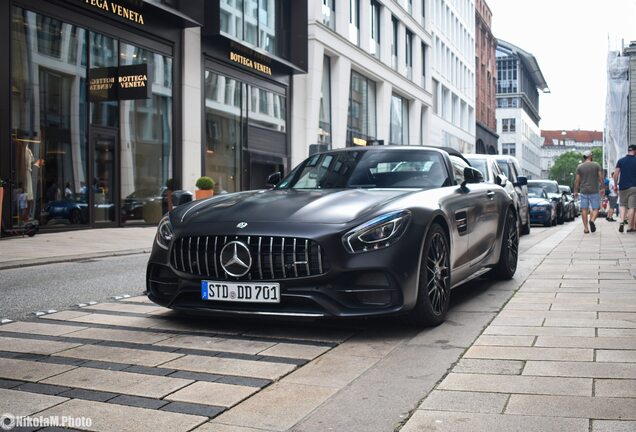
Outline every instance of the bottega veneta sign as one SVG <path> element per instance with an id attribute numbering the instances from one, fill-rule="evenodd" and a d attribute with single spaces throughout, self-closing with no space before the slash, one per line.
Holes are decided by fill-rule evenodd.
<path id="1" fill-rule="evenodd" d="M 238 63 L 249 68 L 253 69 L 257 71 L 272 76 L 272 71 L 270 67 L 243 55 L 230 51 L 229 54 L 229 59 L 234 62 Z"/>
<path id="2" fill-rule="evenodd" d="M 118 3 L 113 1 L 99 0 L 79 0 L 92 7 L 98 8 L 104 11 L 118 16 L 124 19 L 126 19 L 138 24 L 143 25 L 145 24 L 143 15 L 139 12 L 126 7 Z"/>
<path id="3" fill-rule="evenodd" d="M 116 100 L 146 99 L 150 97 L 150 83 L 148 79 L 148 64 L 140 64 L 115 67 L 92 68 L 89 72 L 89 89 L 90 101 L 95 102 L 101 101 Z"/>

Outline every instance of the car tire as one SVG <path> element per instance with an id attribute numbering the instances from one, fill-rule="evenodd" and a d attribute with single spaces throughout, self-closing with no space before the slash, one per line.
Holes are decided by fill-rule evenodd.
<path id="1" fill-rule="evenodd" d="M 446 233 L 439 224 L 433 224 L 428 231 L 425 241 L 422 256 L 418 281 L 418 294 L 415 306 L 408 316 L 409 323 L 419 327 L 440 325 L 445 319 L 450 301 L 450 248 Z"/>
<path id="2" fill-rule="evenodd" d="M 525 225 L 522 225 L 521 234 L 524 235 L 529 235 L 530 233 L 531 224 L 530 220 L 529 211 L 528 209 L 528 214 L 527 218 L 526 223 Z"/>
<path id="3" fill-rule="evenodd" d="M 559 214 L 557 211 L 557 224 L 561 225 L 564 224 L 564 211 L 562 208 L 559 216 Z"/>
<path id="4" fill-rule="evenodd" d="M 507 212 L 506 219 L 502 239 L 502 245 L 499 260 L 493 269 L 488 274 L 489 277 L 500 280 L 511 279 L 517 270 L 518 258 L 519 235 L 515 227 L 514 221 L 515 219 L 514 214 L 510 211 Z"/>
<path id="5" fill-rule="evenodd" d="M 69 220 L 70 224 L 77 225 L 82 223 L 80 211 L 76 209 L 72 209 L 69 215 Z"/>
<path id="6" fill-rule="evenodd" d="M 543 223 L 544 227 L 551 227 L 552 225 L 552 220 L 553 219 L 549 218 Z"/>

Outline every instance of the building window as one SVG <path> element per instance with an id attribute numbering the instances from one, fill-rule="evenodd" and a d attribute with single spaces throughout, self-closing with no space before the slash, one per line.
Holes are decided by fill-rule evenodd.
<path id="1" fill-rule="evenodd" d="M 503 155 L 507 155 L 516 156 L 516 144 L 514 143 L 506 143 L 502 144 L 502 153 Z"/>
<path id="2" fill-rule="evenodd" d="M 360 13 L 360 0 L 349 0 L 349 40 L 353 43 L 357 45 L 359 44 Z"/>
<path id="3" fill-rule="evenodd" d="M 422 64 L 421 71 L 421 85 L 422 87 L 426 87 L 426 64 L 427 66 L 426 59 L 427 53 L 426 44 L 422 43 L 421 48 L 421 66 Z"/>
<path id="4" fill-rule="evenodd" d="M 371 31 L 370 50 L 371 54 L 378 58 L 380 57 L 380 6 L 378 2 L 374 0 L 371 0 L 370 5 L 370 27 Z"/>
<path id="5" fill-rule="evenodd" d="M 373 140 L 376 138 L 376 87 L 375 82 L 352 70 L 351 75 L 348 121 L 347 124 L 348 129 L 347 134 L 347 146 L 364 145 L 366 141 Z"/>
<path id="6" fill-rule="evenodd" d="M 412 79 L 413 52 L 413 33 L 407 29 L 405 33 L 405 55 L 407 71 L 407 78 Z"/>
<path id="7" fill-rule="evenodd" d="M 428 0 L 421 0 L 421 25 L 424 26 L 425 26 L 426 11 L 426 1 Z"/>
<path id="8" fill-rule="evenodd" d="M 502 132 L 516 132 L 516 119 L 514 118 L 506 118 L 502 119 Z"/>
<path id="9" fill-rule="evenodd" d="M 391 53 L 392 57 L 391 58 L 391 65 L 393 69 L 397 69 L 398 57 L 398 20 L 392 15 L 392 32 Z"/>
<path id="10" fill-rule="evenodd" d="M 285 39 L 279 36 L 287 33 L 290 19 L 288 13 L 288 8 L 284 7 L 283 0 L 227 0 L 220 3 L 220 24 L 221 32 L 278 56 L 287 58 L 287 48 L 283 43 Z M 324 6 L 323 8 L 323 21 L 324 19 Z"/>
<path id="11" fill-rule="evenodd" d="M 408 132 L 409 128 L 408 121 L 408 100 L 400 96 L 393 94 L 391 100 L 390 132 L 390 144 L 395 145 L 408 145 Z"/>
<path id="12" fill-rule="evenodd" d="M 336 0 L 322 0 L 322 21 L 325 25 L 335 31 L 335 4 Z"/>
<path id="13" fill-rule="evenodd" d="M 319 119 L 318 140 L 317 142 L 321 144 L 331 144 L 331 88 L 330 57 L 325 56 L 323 60 L 323 69 L 321 93 Z"/>
<path id="14" fill-rule="evenodd" d="M 501 94 L 512 93 L 517 93 L 518 89 L 517 74 L 517 61 L 513 58 L 503 58 L 499 57 L 496 62 L 497 72 L 497 93 Z"/>

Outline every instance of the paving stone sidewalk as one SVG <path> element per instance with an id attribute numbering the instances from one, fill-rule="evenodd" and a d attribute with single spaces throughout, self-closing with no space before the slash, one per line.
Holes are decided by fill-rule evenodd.
<path id="1" fill-rule="evenodd" d="M 555 248 L 549 253 L 502 310 L 449 373 L 426 398 L 400 432 L 429 431 L 518 431 L 619 432 L 636 431 L 636 234 L 618 234 L 615 224 L 601 222 L 596 233 L 586 235 L 577 227 Z"/>

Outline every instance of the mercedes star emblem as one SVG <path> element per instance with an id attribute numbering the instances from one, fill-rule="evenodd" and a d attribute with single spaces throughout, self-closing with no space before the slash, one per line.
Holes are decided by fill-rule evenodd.
<path id="1" fill-rule="evenodd" d="M 248 273 L 252 264 L 251 254 L 247 245 L 240 241 L 231 241 L 222 248 L 220 254 L 220 262 L 223 269 L 229 276 L 240 277 Z"/>
<path id="2" fill-rule="evenodd" d="M 237 224 L 237 228 L 241 229 L 247 227 L 248 224 L 245 222 L 241 222 Z"/>

